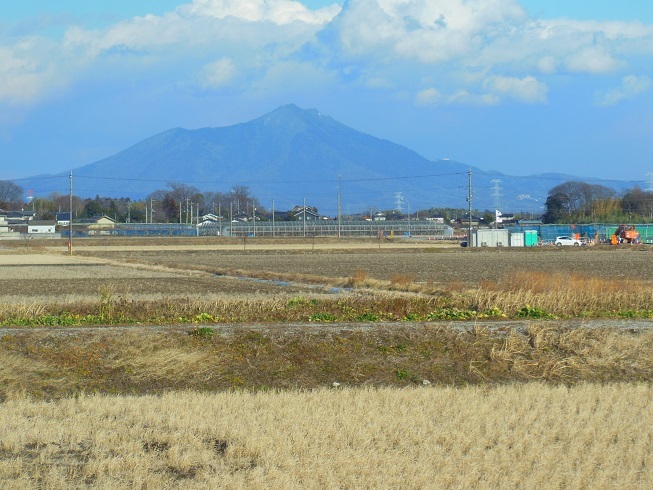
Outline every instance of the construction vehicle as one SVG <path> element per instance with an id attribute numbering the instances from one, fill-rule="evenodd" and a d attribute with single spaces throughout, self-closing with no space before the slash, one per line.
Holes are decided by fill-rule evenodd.
<path id="1" fill-rule="evenodd" d="M 640 234 L 636 230 L 634 225 L 628 226 L 622 223 L 616 230 L 612 237 L 611 241 L 612 245 L 624 243 L 633 244 L 639 243 L 640 239 Z"/>

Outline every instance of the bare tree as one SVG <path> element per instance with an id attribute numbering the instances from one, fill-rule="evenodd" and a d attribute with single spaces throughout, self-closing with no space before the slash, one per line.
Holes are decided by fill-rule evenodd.
<path id="1" fill-rule="evenodd" d="M 574 216 L 578 217 L 588 215 L 591 211 L 592 203 L 598 200 L 610 199 L 616 195 L 614 190 L 602 185 L 594 185 L 578 181 L 568 181 L 552 188 L 549 192 L 549 199 L 547 199 L 547 209 L 551 203 L 559 216 L 566 213 L 569 217 Z"/>
<path id="2" fill-rule="evenodd" d="M 248 186 L 242 186 L 234 185 L 229 195 L 229 199 L 233 204 L 234 210 L 241 212 L 245 212 L 252 204 L 258 209 L 263 209 L 259 202 L 256 198 L 250 195 L 250 190 Z"/>
<path id="3" fill-rule="evenodd" d="M 22 202 L 23 188 L 11 181 L 0 181 L 0 207 L 6 208 L 12 205 L 17 204 Z"/>
<path id="4" fill-rule="evenodd" d="M 637 214 L 641 216 L 649 218 L 653 217 L 653 192 L 644 191 L 637 186 L 625 193 L 622 199 L 622 207 L 624 212 L 631 214 Z"/>

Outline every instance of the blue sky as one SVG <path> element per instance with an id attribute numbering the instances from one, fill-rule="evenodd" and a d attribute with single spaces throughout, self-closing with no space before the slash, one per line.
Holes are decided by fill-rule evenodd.
<path id="1" fill-rule="evenodd" d="M 487 170 L 519 175 L 561 172 L 582 177 L 627 180 L 645 186 L 653 171 L 653 4 L 648 0 L 596 1 L 518 0 L 367 0 L 332 1 L 256 0 L 116 0 L 109 2 L 27 0 L 3 6 L 0 17 L 0 179 L 16 179 L 42 173 L 56 173 L 97 161 L 170 127 L 217 127 L 248 121 L 291 101 L 303 108 L 314 108 L 353 128 L 406 146 L 429 158 L 449 158 Z"/>

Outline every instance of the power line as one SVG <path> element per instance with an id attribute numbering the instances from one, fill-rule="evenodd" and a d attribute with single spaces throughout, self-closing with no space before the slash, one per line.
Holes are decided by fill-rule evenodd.
<path id="1" fill-rule="evenodd" d="M 293 181 L 288 180 L 280 181 L 274 181 L 270 180 L 264 181 L 241 181 L 241 183 L 250 184 L 295 184 L 318 183 L 358 182 L 396 180 L 417 179 L 448 176 L 459 175 L 463 175 L 467 172 L 457 172 L 453 173 L 433 174 L 390 177 L 364 178 L 340 179 L 314 180 L 309 181 L 305 180 Z M 141 182 L 163 182 L 167 183 L 176 181 L 169 179 L 145 179 L 135 178 L 115 177 L 93 176 L 77 175 L 76 178 L 102 180 Z M 191 184 L 224 184 L 224 181 L 184 181 L 184 183 Z M 29 179 L 20 179 L 24 181 Z"/>

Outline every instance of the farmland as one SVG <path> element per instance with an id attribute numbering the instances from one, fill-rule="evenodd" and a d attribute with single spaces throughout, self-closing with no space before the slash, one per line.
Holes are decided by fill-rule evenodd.
<path id="1" fill-rule="evenodd" d="M 316 240 L 177 240 L 136 242 L 101 239 L 79 242 L 70 257 L 63 242 L 0 243 L 0 427 L 0 481 L 3 487 L 208 487 L 281 486 L 289 488 L 360 487 L 577 487 L 618 485 L 648 489 L 653 478 L 652 433 L 647 406 L 653 377 L 653 249 L 645 247 L 465 250 L 447 243 Z"/>

